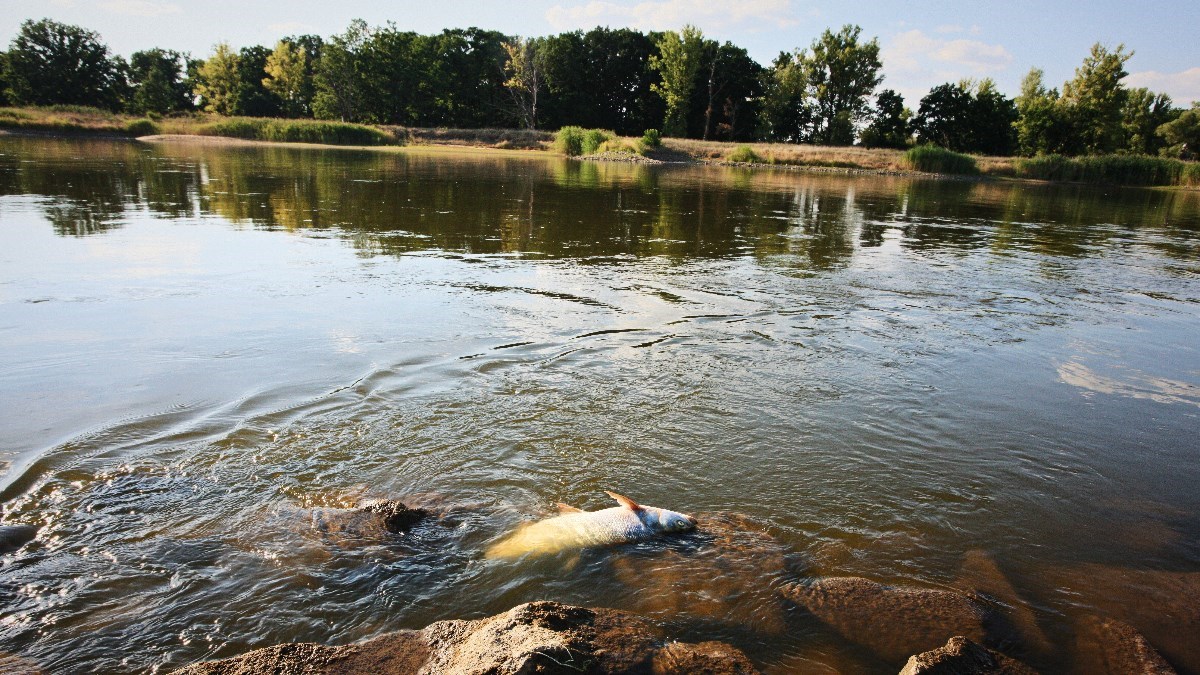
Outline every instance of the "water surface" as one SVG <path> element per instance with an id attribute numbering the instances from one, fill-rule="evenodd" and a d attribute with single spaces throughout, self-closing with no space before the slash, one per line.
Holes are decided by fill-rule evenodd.
<path id="1" fill-rule="evenodd" d="M 1088 615 L 1113 615 L 1135 624 L 1184 672 L 1200 672 L 1200 649 L 1188 641 L 1199 620 L 1184 596 L 1200 587 L 1200 351 L 1200 198 L 1195 193 L 690 167 L 586 164 L 538 155 L 470 155 L 168 145 L 0 137 L 0 482 L 4 521 L 42 525 L 40 538 L 0 566 L 0 647 L 55 672 L 159 671 L 286 641 L 346 642 L 441 619 L 485 616 L 535 598 L 633 609 L 666 622 L 685 638 L 730 640 L 775 673 L 896 670 L 755 589 L 833 573 L 932 587 L 957 587 L 982 558 L 1013 588 L 1005 602 L 1055 649 L 1016 648 L 1038 668 L 1083 669 L 1076 634 Z M 742 513 L 788 551 L 783 565 L 765 571 L 753 562 L 705 580 L 704 549 L 648 545 L 516 563 L 483 559 L 482 550 L 525 519 L 548 516 L 557 500 L 590 509 L 608 506 L 604 488 L 677 511 Z M 294 527 L 296 509 L 350 504 L 362 497 L 417 496 L 452 514 L 404 539 L 341 546 Z"/>

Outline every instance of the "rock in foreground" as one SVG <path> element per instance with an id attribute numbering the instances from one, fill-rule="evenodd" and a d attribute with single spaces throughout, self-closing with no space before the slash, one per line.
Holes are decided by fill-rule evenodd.
<path id="1" fill-rule="evenodd" d="M 825 577 L 806 584 L 792 584 L 781 589 L 782 595 L 810 613 L 848 640 L 867 647 L 884 661 L 901 664 L 911 655 L 937 649 L 953 636 L 964 636 L 983 643 L 992 617 L 989 608 L 973 597 L 951 591 L 887 586 L 860 577 Z"/>
<path id="2" fill-rule="evenodd" d="M 1176 671 L 1146 639 L 1143 635 L 1130 625 L 1110 618 L 1090 617 L 1082 622 L 1079 638 L 1079 653 L 1082 660 L 1081 668 L 1090 673 L 1120 675 L 1132 674 L 1157 675 L 1175 675 Z"/>
<path id="3" fill-rule="evenodd" d="M 899 675 L 1035 675 L 1035 671 L 1015 660 L 981 646 L 962 636 L 952 637 L 943 647 L 910 657 Z"/>
<path id="4" fill-rule="evenodd" d="M 659 628 L 641 617 L 616 610 L 575 607 L 552 602 L 534 602 L 486 619 L 439 621 L 419 631 L 401 631 L 353 645 L 332 647 L 310 644 L 290 644 L 256 650 L 234 658 L 192 665 L 177 672 L 181 675 L 240 675 L 254 673 L 297 673 L 380 674 L 510 675 L 540 673 L 589 674 L 643 673 L 665 675 L 696 673 L 739 675 L 758 672 L 742 652 L 726 644 L 714 642 L 694 644 L 667 641 Z"/>

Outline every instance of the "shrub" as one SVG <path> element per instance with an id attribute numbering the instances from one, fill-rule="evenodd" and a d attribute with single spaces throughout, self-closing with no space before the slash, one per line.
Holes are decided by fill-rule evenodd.
<path id="1" fill-rule="evenodd" d="M 577 126 L 566 126 L 559 129 L 555 137 L 554 144 L 555 150 L 560 153 L 569 156 L 576 156 L 582 153 L 582 143 L 585 130 Z"/>
<path id="2" fill-rule="evenodd" d="M 395 137 L 375 128 L 362 125 L 338 122 L 299 120 L 282 120 L 255 118 L 230 118 L 205 125 L 198 130 L 199 134 L 281 142 L 316 143 L 343 145 L 387 145 L 396 143 Z"/>
<path id="3" fill-rule="evenodd" d="M 125 130 L 129 135 L 137 137 L 153 135 L 159 133 L 159 126 L 149 119 L 135 119 L 128 121 L 125 125 Z"/>
<path id="4" fill-rule="evenodd" d="M 727 157 L 727 161 L 738 163 L 761 163 L 763 160 L 750 146 L 742 145 L 733 150 Z"/>
<path id="5" fill-rule="evenodd" d="M 1173 159 L 1138 155 L 1106 155 L 1069 158 L 1058 155 L 1044 155 L 1033 158 L 1018 160 L 1015 173 L 1020 177 L 1048 180 L 1128 185 L 1191 185 L 1200 184 L 1200 165 Z"/>
<path id="6" fill-rule="evenodd" d="M 649 148 L 653 148 L 661 146 L 661 135 L 658 129 L 646 129 L 642 137 L 641 141 L 644 147 Z"/>
<path id="7" fill-rule="evenodd" d="M 586 130 L 582 139 L 581 148 L 581 153 L 584 155 L 596 154 L 600 147 L 615 136 L 612 132 L 596 129 Z"/>
<path id="8" fill-rule="evenodd" d="M 905 154 L 903 160 L 904 165 L 913 170 L 934 173 L 972 175 L 979 172 L 974 158 L 970 156 L 933 145 L 921 145 L 910 149 Z"/>
<path id="9" fill-rule="evenodd" d="M 596 129 L 586 129 L 576 126 L 567 126 L 559 129 L 555 137 L 554 146 L 556 151 L 567 156 L 590 155 L 596 153 L 602 145 L 616 136 L 613 132 Z"/>

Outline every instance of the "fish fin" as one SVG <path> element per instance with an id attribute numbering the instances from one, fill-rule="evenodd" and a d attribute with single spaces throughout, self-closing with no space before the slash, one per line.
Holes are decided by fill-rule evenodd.
<path id="1" fill-rule="evenodd" d="M 581 560 L 581 553 L 576 552 L 567 559 L 563 566 L 563 571 L 567 573 L 572 573 L 579 564 Z"/>
<path id="2" fill-rule="evenodd" d="M 576 513 L 583 512 L 583 510 L 578 508 L 574 507 L 562 502 L 558 502 L 556 505 L 558 509 L 561 513 Z"/>
<path id="3" fill-rule="evenodd" d="M 608 495 L 618 502 L 620 505 L 633 511 L 641 510 L 642 507 L 631 499 L 622 495 L 609 491 L 605 491 Z"/>

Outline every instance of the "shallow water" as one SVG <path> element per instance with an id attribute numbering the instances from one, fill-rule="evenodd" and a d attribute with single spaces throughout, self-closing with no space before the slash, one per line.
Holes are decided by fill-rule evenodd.
<path id="1" fill-rule="evenodd" d="M 1028 636 L 1014 651 L 1042 669 L 1084 669 L 1087 646 L 1076 646 L 1079 623 L 1094 614 L 1118 616 L 1138 627 L 1183 672 L 1200 672 L 1187 591 L 1200 588 L 1200 340 L 1200 197 L 1197 193 L 585 163 L 539 156 L 209 147 L 0 137 L 0 484 L 4 521 L 42 525 L 40 537 L 0 566 L 0 648 L 56 672 L 159 671 L 286 641 L 347 642 L 440 619 L 485 616 L 535 598 L 630 609 L 661 619 L 687 639 L 728 639 L 774 673 L 897 670 L 777 601 L 771 589 L 789 581 L 839 573 L 929 587 L 980 586 L 977 561 L 987 559 L 1013 591 L 1003 601 Z M 737 512 L 750 540 L 723 559 L 703 537 L 522 561 L 486 560 L 481 553 L 523 520 L 549 515 L 558 500 L 589 509 L 609 507 L 605 488 L 685 513 Z M 295 510 L 414 495 L 447 514 L 401 539 L 346 544 L 296 528 Z"/>

